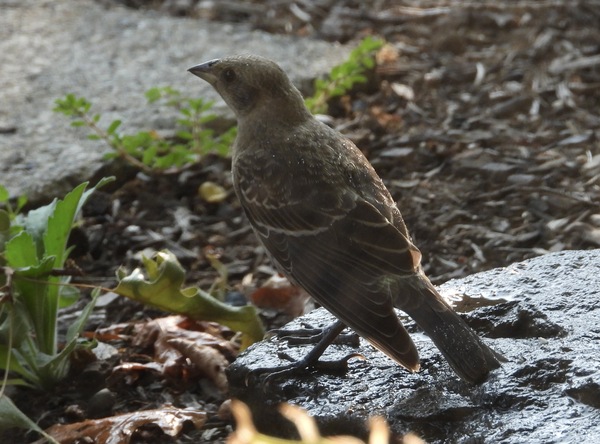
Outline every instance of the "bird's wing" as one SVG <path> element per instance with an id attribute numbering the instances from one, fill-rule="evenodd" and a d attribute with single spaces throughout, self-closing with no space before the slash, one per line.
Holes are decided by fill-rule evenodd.
<path id="1" fill-rule="evenodd" d="M 241 158 L 236 161 L 235 170 L 245 172 L 237 175 L 236 188 L 246 213 L 258 236 L 274 260 L 283 271 L 337 317 L 401 364 L 411 370 L 419 369 L 418 355 L 415 346 L 394 312 L 391 295 L 386 283 L 388 276 L 413 276 L 420 262 L 420 253 L 401 230 L 372 203 L 361 197 L 352 189 L 325 182 L 309 184 L 301 193 L 302 184 L 287 185 L 295 178 L 278 175 L 277 170 L 268 169 L 271 178 L 254 183 L 254 178 L 266 173 L 264 166 L 254 158 L 246 162 Z"/>

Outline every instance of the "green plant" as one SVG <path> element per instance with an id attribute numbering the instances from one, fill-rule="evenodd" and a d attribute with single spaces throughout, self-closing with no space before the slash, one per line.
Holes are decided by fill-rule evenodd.
<path id="1" fill-rule="evenodd" d="M 8 211 L 0 210 L 0 238 L 4 239 L 0 245 L 0 264 L 4 273 L 0 276 L 0 369 L 5 370 L 5 383 L 27 385 L 49 390 L 58 381 L 66 376 L 69 366 L 69 356 L 79 346 L 78 337 L 93 307 L 95 297 L 84 309 L 81 316 L 68 330 L 64 346 L 59 350 L 57 332 L 57 317 L 59 308 L 69 305 L 77 299 L 78 291 L 69 284 L 70 277 L 63 270 L 70 251 L 67 242 L 71 229 L 82 206 L 94 190 L 113 179 L 103 179 L 96 186 L 86 190 L 87 182 L 80 185 L 66 195 L 63 200 L 56 199 L 48 205 L 32 210 L 25 214 L 12 214 Z M 7 380 L 8 371 L 18 375 L 18 379 Z"/>
<path id="2" fill-rule="evenodd" d="M 16 201 L 16 205 L 14 209 L 10 201 L 10 196 L 8 190 L 4 186 L 0 184 L 0 208 L 3 207 L 0 211 L 5 212 L 8 216 L 10 220 L 14 219 L 19 212 L 20 212 L 27 202 L 27 197 L 24 195 L 19 196 Z M 2 244 L 0 244 L 1 249 Z"/>
<path id="3" fill-rule="evenodd" d="M 87 126 L 91 131 L 87 138 L 105 141 L 113 150 L 106 155 L 107 159 L 121 158 L 140 169 L 149 173 L 183 166 L 197 162 L 210 151 L 226 157 L 238 129 L 234 126 L 219 135 L 206 125 L 217 118 L 211 111 L 214 102 L 185 97 L 177 90 L 170 87 L 156 87 L 147 91 L 145 95 L 149 103 L 157 103 L 177 109 L 181 116 L 177 121 L 180 126 L 174 138 L 163 138 L 155 131 L 141 131 L 135 134 L 122 134 L 117 131 L 123 122 L 117 119 L 105 127 L 100 124 L 101 115 L 91 113 L 92 104 L 86 98 L 68 94 L 64 98 L 56 100 L 54 111 L 64 114 L 72 118 L 71 125 L 77 127 Z M 383 40 L 366 36 L 350 54 L 346 61 L 334 67 L 325 79 L 315 79 L 315 91 L 312 97 L 306 99 L 307 106 L 314 113 L 323 113 L 327 111 L 327 101 L 346 93 L 357 84 L 366 82 L 365 73 L 374 67 L 374 53 L 384 45 Z"/>
<path id="4" fill-rule="evenodd" d="M 213 101 L 183 97 L 180 92 L 170 87 L 152 88 L 146 92 L 146 97 L 149 103 L 154 103 L 162 100 L 167 106 L 173 107 L 179 111 L 181 115 L 178 121 L 182 128 L 176 132 L 177 137 L 186 142 L 192 154 L 192 161 L 197 161 L 198 157 L 210 152 L 214 152 L 222 156 L 228 155 L 232 144 L 237 132 L 237 127 L 233 126 L 220 135 L 216 135 L 214 129 L 206 128 L 206 124 L 217 119 L 217 115 L 210 112 L 214 104 Z"/>
<path id="5" fill-rule="evenodd" d="M 356 85 L 367 81 L 366 72 L 374 67 L 375 64 L 374 53 L 383 46 L 384 42 L 383 40 L 375 38 L 369 36 L 362 40 L 357 47 L 352 50 L 347 60 L 333 68 L 326 78 L 316 79 L 314 83 L 315 90 L 313 96 L 306 99 L 306 106 L 314 113 L 323 113 L 327 112 L 327 102 L 333 98 L 344 95 Z"/>
<path id="6" fill-rule="evenodd" d="M 57 99 L 54 111 L 67 115 L 73 119 L 71 125 L 76 127 L 87 126 L 92 132 L 87 138 L 105 141 L 113 150 L 106 155 L 106 159 L 121 158 L 140 169 L 150 173 L 171 168 L 177 168 L 197 162 L 201 157 L 211 152 L 224 156 L 229 152 L 229 148 L 235 137 L 236 127 L 230 128 L 218 136 L 212 129 L 206 128 L 206 124 L 215 119 L 216 115 L 210 113 L 213 103 L 201 100 L 182 97 L 178 90 L 168 87 L 150 89 L 145 93 L 149 103 L 160 102 L 167 106 L 177 109 L 181 116 L 178 120 L 180 127 L 175 138 L 163 138 L 155 131 L 142 131 L 132 135 L 120 134 L 118 130 L 122 120 L 114 120 L 105 128 L 100 125 L 101 114 L 91 114 L 92 104 L 86 99 L 69 93 L 62 99 Z"/>

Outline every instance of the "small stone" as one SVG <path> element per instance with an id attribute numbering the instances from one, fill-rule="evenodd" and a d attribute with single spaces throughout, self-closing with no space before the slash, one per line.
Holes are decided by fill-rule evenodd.
<path id="1" fill-rule="evenodd" d="M 93 418 L 97 418 L 101 417 L 108 416 L 112 413 L 112 409 L 115 403 L 116 398 L 115 394 L 108 389 L 104 388 L 97 392 L 89 399 L 87 408 L 87 412 L 89 416 Z"/>

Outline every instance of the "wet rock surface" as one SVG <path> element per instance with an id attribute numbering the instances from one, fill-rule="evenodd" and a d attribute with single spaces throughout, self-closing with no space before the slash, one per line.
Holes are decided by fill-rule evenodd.
<path id="1" fill-rule="evenodd" d="M 311 372 L 298 377 L 272 378 L 266 382 L 247 371 L 288 363 L 277 355 L 284 352 L 294 358 L 302 357 L 312 346 L 290 346 L 283 340 L 275 338 L 255 345 L 235 361 L 229 371 L 232 395 L 250 404 L 257 424 L 262 431 L 286 436 L 294 434 L 293 427 L 278 416 L 276 406 L 283 401 L 302 406 L 316 418 L 323 433 L 365 435 L 367 418 L 373 415 L 384 415 L 394 432 L 400 435 L 413 430 L 429 443 L 453 442 L 544 443 L 593 442 L 600 434 L 600 250 L 550 254 L 446 283 L 440 287 L 444 296 L 456 301 L 457 311 L 466 312 L 463 317 L 494 348 L 507 358 L 507 362 L 481 386 L 471 386 L 458 379 L 427 337 L 418 332 L 414 324 L 407 322 L 421 356 L 422 371 L 411 375 L 362 340 L 359 349 L 344 344 L 330 346 L 322 359 L 335 360 L 359 351 L 367 360 L 351 359 L 347 373 L 340 375 Z M 325 310 L 319 309 L 287 326 L 292 329 L 306 325 L 321 327 L 334 320 Z"/>

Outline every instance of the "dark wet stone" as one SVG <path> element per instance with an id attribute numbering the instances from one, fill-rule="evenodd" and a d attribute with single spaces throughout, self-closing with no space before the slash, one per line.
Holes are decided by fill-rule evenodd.
<path id="1" fill-rule="evenodd" d="M 593 442 L 600 434 L 600 250 L 563 252 L 539 257 L 501 269 L 496 269 L 441 285 L 442 294 L 457 302 L 459 308 L 470 308 L 464 319 L 482 335 L 491 346 L 509 360 L 482 385 L 472 386 L 458 379 L 427 337 L 417 331 L 415 325 L 408 325 L 421 356 L 422 371 L 411 375 L 362 340 L 359 348 L 337 344 L 329 347 L 322 359 L 334 360 L 359 351 L 367 360 L 350 359 L 347 373 L 340 375 L 310 372 L 298 377 L 274 378 L 263 384 L 260 379 L 248 374 L 248 370 L 287 364 L 277 353 L 285 353 L 295 358 L 302 357 L 311 346 L 288 346 L 284 340 L 275 338 L 255 345 L 235 361 L 229 371 L 232 396 L 250 404 L 258 428 L 265 433 L 295 437 L 294 428 L 277 414 L 277 405 L 284 401 L 303 407 L 317 420 L 323 434 L 351 434 L 365 438 L 367 418 L 374 415 L 384 415 L 396 435 L 414 431 L 429 443 L 456 442 L 533 443 Z M 285 327 L 294 329 L 305 323 L 318 328 L 334 320 L 325 310 L 319 309 Z"/>
<path id="2" fill-rule="evenodd" d="M 92 418 L 99 418 L 103 417 L 108 416 L 112 413 L 112 409 L 115 403 L 116 399 L 115 394 L 108 389 L 104 388 L 93 395 L 88 402 L 87 411 L 87 415 Z"/>

